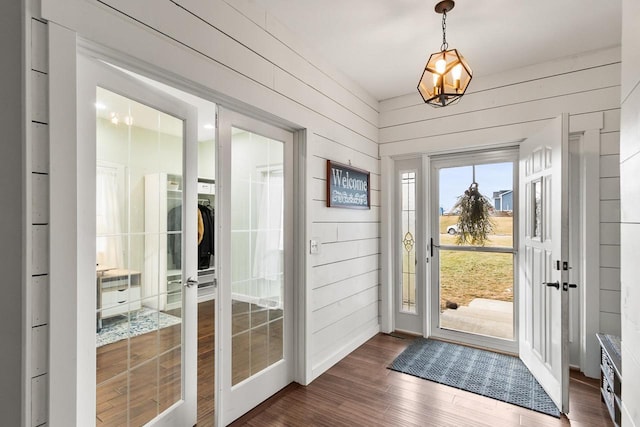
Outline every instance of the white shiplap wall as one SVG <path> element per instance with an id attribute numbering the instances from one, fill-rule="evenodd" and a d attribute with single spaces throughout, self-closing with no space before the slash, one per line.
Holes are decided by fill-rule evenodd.
<path id="1" fill-rule="evenodd" d="M 26 425 L 37 426 L 46 425 L 48 420 L 49 314 L 49 215 L 50 196 L 49 191 L 49 142 L 48 135 L 49 113 L 48 90 L 49 81 L 47 24 L 41 17 L 35 2 L 31 2 L 34 6 L 30 8 L 31 17 L 29 21 L 30 43 L 27 60 L 30 65 L 30 127 L 26 146 L 30 162 L 28 166 L 31 172 L 30 188 L 31 198 L 30 220 L 31 226 L 31 258 L 29 278 L 27 280 L 27 295 L 30 301 L 30 317 L 26 322 L 31 331 L 31 341 L 28 347 L 30 355 L 26 360 L 31 360 L 25 371 L 31 379 L 30 392 L 31 401 L 26 414 Z"/>
<path id="2" fill-rule="evenodd" d="M 614 110 L 606 114 L 610 117 L 601 132 L 600 147 L 600 332 L 619 336 L 621 332 L 620 303 L 620 178 L 619 151 L 620 131 L 619 111 Z"/>
<path id="3" fill-rule="evenodd" d="M 380 153 L 382 157 L 424 152 L 435 153 L 517 143 L 537 130 L 548 120 L 565 112 L 570 113 L 570 131 L 594 131 L 600 142 L 596 147 L 601 147 L 599 156 L 600 172 L 593 184 L 599 185 L 600 201 L 600 248 L 599 252 L 600 278 L 594 285 L 599 289 L 599 315 L 600 331 L 620 334 L 620 202 L 618 158 L 620 103 L 620 48 L 613 48 L 565 59 L 531 66 L 497 75 L 477 78 L 473 80 L 469 93 L 456 105 L 438 110 L 422 104 L 417 93 L 381 102 L 380 127 Z M 596 366 L 590 372 L 597 372 L 597 342 L 590 337 L 588 346 L 592 355 L 589 364 Z"/>
<path id="4" fill-rule="evenodd" d="M 311 238 L 319 240 L 321 247 L 320 253 L 310 257 L 311 269 L 311 331 L 312 335 L 311 360 L 314 378 L 354 349 L 354 344 L 378 330 L 379 278 L 379 254 L 380 166 L 377 144 L 371 143 L 357 147 L 351 147 L 317 133 L 312 136 L 308 149 L 308 161 L 310 180 L 309 208 L 312 213 Z M 326 160 L 332 160 L 348 163 L 371 172 L 371 211 L 326 208 Z M 361 339 L 354 341 L 352 337 L 358 335 Z"/>
<path id="5" fill-rule="evenodd" d="M 640 265 L 637 258 L 640 253 L 640 187 L 638 176 L 640 169 L 640 28 L 637 24 L 640 20 L 640 2 L 633 0 L 623 0 L 622 58 L 621 119 L 620 157 L 622 241 L 621 248 L 622 330 L 622 370 L 623 374 L 622 391 L 622 427 L 640 426 L 640 389 L 637 385 L 640 378 Z"/>
<path id="6" fill-rule="evenodd" d="M 287 29 L 252 1 L 151 0 L 132 2 L 125 0 L 88 1 L 82 0 L 48 0 L 43 3 L 42 15 L 51 23 L 78 33 L 80 37 L 124 54 L 125 62 L 129 56 L 153 77 L 172 83 L 196 88 L 200 93 L 209 92 L 212 99 L 239 109 L 255 108 L 267 116 L 277 117 L 294 128 L 305 129 L 308 139 L 303 154 L 305 191 L 304 246 L 304 265 L 306 309 L 301 322 L 307 355 L 299 381 L 310 381 L 378 331 L 379 207 L 378 102 L 358 86 L 327 65 L 299 43 Z M 325 208 L 323 190 L 326 158 L 372 171 L 372 209 L 367 211 Z M 309 255 L 308 240 L 312 235 L 322 243 L 322 253 Z M 57 421 L 65 420 L 65 415 L 56 411 Z M 33 244 L 34 249 L 43 247 L 44 243 Z"/>

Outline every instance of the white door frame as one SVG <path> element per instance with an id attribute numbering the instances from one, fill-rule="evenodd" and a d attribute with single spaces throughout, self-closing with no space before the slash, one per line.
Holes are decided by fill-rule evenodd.
<path id="1" fill-rule="evenodd" d="M 51 232 L 51 287 L 57 291 L 51 293 L 51 327 L 52 348 L 50 395 L 52 400 L 61 394 L 59 388 L 65 388 L 69 379 L 57 376 L 63 370 L 76 376 L 77 382 L 71 395 L 76 397 L 77 412 L 65 416 L 74 418 L 77 425 L 92 425 L 95 421 L 96 377 L 86 373 L 96 371 L 95 326 L 96 288 L 87 284 L 95 283 L 95 204 L 96 150 L 95 139 L 96 129 L 93 105 L 76 104 L 76 97 L 69 94 L 54 93 L 51 99 L 54 104 L 60 102 L 59 96 L 74 99 L 67 101 L 74 106 L 71 116 L 57 122 L 52 131 L 51 142 L 59 143 L 56 125 L 66 122 L 76 124 L 77 136 L 64 142 L 68 150 L 51 150 L 52 181 L 51 192 L 57 199 L 52 203 Z M 113 69 L 109 70 L 107 65 L 98 63 L 88 52 L 74 52 L 74 65 L 78 72 L 77 81 L 73 83 L 81 102 L 95 97 L 96 84 L 114 90 L 120 88 L 135 99 L 140 98 L 165 111 L 175 111 L 186 120 L 183 165 L 185 176 L 184 198 L 196 200 L 196 175 L 188 161 L 196 159 L 197 116 L 194 109 L 158 92 Z M 183 383 L 182 387 L 185 399 L 178 402 L 153 420 L 159 425 L 181 423 L 196 417 L 197 389 L 195 360 L 187 359 L 182 351 Z M 184 288 L 182 337 L 185 348 L 197 354 L 197 334 L 195 329 L 186 327 L 197 324 L 196 288 Z M 196 276 L 195 245 L 184 245 L 185 260 L 192 259 L 183 265 L 184 277 Z M 59 300 L 64 295 L 74 294 L 72 301 L 77 310 L 74 316 L 64 315 L 70 302 Z M 63 335 L 74 342 L 69 347 L 61 347 L 56 344 Z M 68 280 L 64 270 L 76 271 L 75 280 Z M 66 192 L 71 200 L 61 203 L 57 198 Z M 195 226 L 187 226 L 184 233 L 196 235 Z M 74 247 L 64 247 L 73 235 Z M 187 207 L 185 217 L 196 211 Z M 77 225 L 64 221 L 77 220 Z M 194 173 L 192 181 L 188 181 L 190 173 Z"/>
<path id="2" fill-rule="evenodd" d="M 582 174 L 581 191 L 583 196 L 588 189 L 590 197 L 586 197 L 581 197 L 581 211 L 583 215 L 581 235 L 582 239 L 582 260 L 599 260 L 600 252 L 600 237 L 598 232 L 592 232 L 600 229 L 600 205 L 599 177 L 601 130 L 605 127 L 603 111 L 570 117 L 569 129 L 571 138 L 579 136 L 582 142 L 580 169 Z M 393 174 L 395 158 L 408 158 L 409 154 L 402 156 L 381 156 L 381 192 L 383 199 L 381 210 L 381 331 L 387 333 L 393 332 L 393 274 L 392 263 L 394 251 L 392 232 L 395 222 L 393 199 Z M 587 376 L 594 378 L 599 377 L 600 349 L 595 336 L 599 331 L 600 296 L 599 292 L 600 274 L 599 262 L 583 262 L 582 273 L 581 312 L 580 326 L 581 356 L 580 370 Z M 425 157 L 435 154 L 446 154 L 447 150 L 411 155 L 421 155 Z M 497 148 L 511 146 L 520 142 L 515 141 L 510 143 L 492 146 Z M 455 152 L 461 152 L 477 149 L 477 146 L 463 148 Z M 425 336 L 430 334 L 430 323 L 425 328 Z"/>

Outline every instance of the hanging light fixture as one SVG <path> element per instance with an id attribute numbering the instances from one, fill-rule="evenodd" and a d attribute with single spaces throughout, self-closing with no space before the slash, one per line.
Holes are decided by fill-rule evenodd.
<path id="1" fill-rule="evenodd" d="M 444 0 L 436 4 L 435 11 L 442 14 L 442 29 L 443 39 L 440 52 L 431 54 L 418 85 L 418 90 L 425 102 L 435 107 L 443 107 L 459 100 L 465 92 L 472 77 L 471 69 L 461 54 L 455 49 L 448 50 L 448 44 L 446 40 L 446 22 L 447 12 L 451 11 L 455 5 L 454 0 Z"/>

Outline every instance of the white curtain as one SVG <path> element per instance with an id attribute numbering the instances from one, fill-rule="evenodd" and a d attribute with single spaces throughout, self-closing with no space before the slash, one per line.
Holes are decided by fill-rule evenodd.
<path id="1" fill-rule="evenodd" d="M 283 236 L 283 190 L 284 184 L 282 171 L 268 172 L 262 174 L 265 178 L 259 208 L 257 212 L 258 218 L 258 226 L 253 263 L 253 278 L 275 281 L 279 280 L 282 272 L 282 256 L 284 247 Z"/>
<path id="2" fill-rule="evenodd" d="M 120 172 L 116 167 L 98 166 L 96 177 L 96 249 L 97 263 L 108 268 L 125 268 L 124 261 L 122 228 L 121 221 L 121 209 L 119 199 L 118 181 Z"/>

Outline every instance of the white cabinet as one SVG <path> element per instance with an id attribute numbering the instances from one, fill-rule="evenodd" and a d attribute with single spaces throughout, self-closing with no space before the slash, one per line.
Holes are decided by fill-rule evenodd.
<path id="1" fill-rule="evenodd" d="M 602 400 L 606 405 L 612 420 L 617 427 L 621 424 L 621 408 L 622 404 L 621 395 L 621 384 L 622 380 L 621 367 L 621 347 L 620 338 L 616 336 L 601 334 L 596 334 L 601 347 L 601 392 Z"/>
<path id="2" fill-rule="evenodd" d="M 102 326 L 102 319 L 103 319 L 141 309 L 140 295 L 141 296 L 140 272 L 131 270 L 121 269 L 112 269 L 98 272 L 97 277 L 97 307 L 100 309 L 97 313 L 97 326 L 99 330 Z"/>

